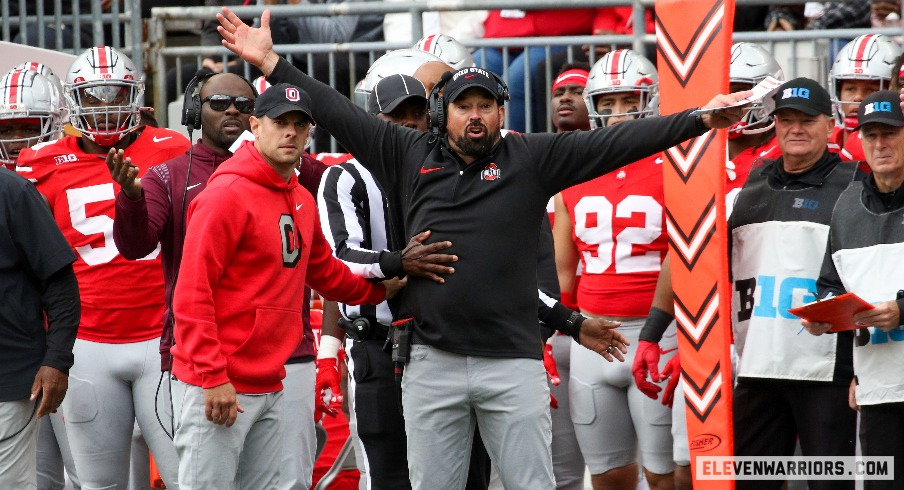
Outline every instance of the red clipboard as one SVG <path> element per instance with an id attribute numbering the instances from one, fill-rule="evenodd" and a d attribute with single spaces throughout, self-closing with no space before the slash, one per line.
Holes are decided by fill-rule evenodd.
<path id="1" fill-rule="evenodd" d="M 827 322 L 832 324 L 831 332 L 838 332 L 866 328 L 866 325 L 857 325 L 853 318 L 855 314 L 875 308 L 854 293 L 849 292 L 839 296 L 833 297 L 788 310 L 788 312 L 798 317 L 811 322 Z"/>

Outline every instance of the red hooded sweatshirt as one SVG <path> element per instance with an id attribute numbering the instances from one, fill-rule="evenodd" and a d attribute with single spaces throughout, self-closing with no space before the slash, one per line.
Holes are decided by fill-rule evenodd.
<path id="1" fill-rule="evenodd" d="M 190 203 L 181 270 L 174 295 L 175 337 L 173 373 L 180 381 L 210 389 L 231 381 L 238 393 L 254 394 L 280 391 L 285 373 L 284 364 L 299 342 L 303 333 L 302 320 L 303 291 L 306 282 L 328 299 L 355 304 L 368 303 L 377 304 L 384 300 L 385 289 L 353 275 L 343 263 L 332 256 L 331 249 L 322 234 L 313 196 L 299 185 L 294 175 L 288 183 L 265 162 L 252 143 L 246 142 L 214 172 L 206 188 Z"/>

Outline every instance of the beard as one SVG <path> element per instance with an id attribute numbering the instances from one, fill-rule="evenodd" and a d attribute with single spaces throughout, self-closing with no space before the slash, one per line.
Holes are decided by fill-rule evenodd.
<path id="1" fill-rule="evenodd" d="M 483 123 L 472 123 L 465 127 L 462 133 L 456 136 L 451 137 L 452 141 L 462 154 L 474 158 L 479 158 L 488 154 L 499 136 L 498 130 L 496 133 L 491 133 Z M 484 134 L 479 138 L 475 139 L 468 135 L 468 129 L 472 127 L 478 127 L 482 129 Z"/>

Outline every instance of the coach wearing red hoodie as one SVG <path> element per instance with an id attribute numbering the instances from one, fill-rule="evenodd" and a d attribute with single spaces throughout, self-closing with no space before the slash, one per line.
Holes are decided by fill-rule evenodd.
<path id="1" fill-rule="evenodd" d="M 176 319 L 173 374 L 181 381 L 184 395 L 175 398 L 179 415 L 175 434 L 181 489 L 273 488 L 279 480 L 279 457 L 272 452 L 280 446 L 279 418 L 282 410 L 282 380 L 286 373 L 283 365 L 301 339 L 303 291 L 306 282 L 326 298 L 354 304 L 382 302 L 387 290 L 353 275 L 346 266 L 332 256 L 330 246 L 322 235 L 313 197 L 299 185 L 293 169 L 302 154 L 312 121 L 309 95 L 293 85 L 279 83 L 257 98 L 250 122 L 256 141 L 245 143 L 214 172 L 205 190 L 190 204 L 181 271 L 173 298 Z M 313 420 L 298 420 L 299 424 L 310 424 L 313 432 Z"/>

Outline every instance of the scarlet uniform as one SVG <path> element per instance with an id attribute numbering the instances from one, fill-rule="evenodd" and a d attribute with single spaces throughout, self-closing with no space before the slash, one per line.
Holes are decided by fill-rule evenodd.
<path id="1" fill-rule="evenodd" d="M 128 261 L 119 254 L 112 237 L 115 197 L 121 188 L 110 177 L 103 155 L 85 153 L 79 146 L 77 137 L 68 136 L 52 143 L 43 144 L 21 151 L 18 172 L 34 182 L 40 192 L 47 197 L 56 221 L 78 256 L 73 266 L 78 279 L 83 309 L 77 338 L 100 343 L 133 343 L 160 337 L 164 305 L 163 281 L 158 249 L 140 261 Z M 145 127 L 136 140 L 125 149 L 124 156 L 132 158 L 132 163 L 140 168 L 139 175 L 143 175 L 149 168 L 182 154 L 186 151 L 189 142 L 173 130 Z"/>
<path id="2" fill-rule="evenodd" d="M 577 302 L 582 310 L 599 315 L 645 317 L 649 310 L 660 268 L 668 246 L 664 230 L 665 214 L 662 179 L 661 156 L 652 156 L 605 175 L 562 191 L 562 199 L 573 224 L 573 239 L 580 254 L 582 276 L 577 292 Z"/>
<path id="3" fill-rule="evenodd" d="M 859 131 L 848 131 L 839 126 L 835 126 L 829 140 L 830 151 L 837 152 L 843 161 L 865 161 L 865 157 L 862 146 Z M 844 134 L 847 133 L 847 140 L 844 142 Z"/>

